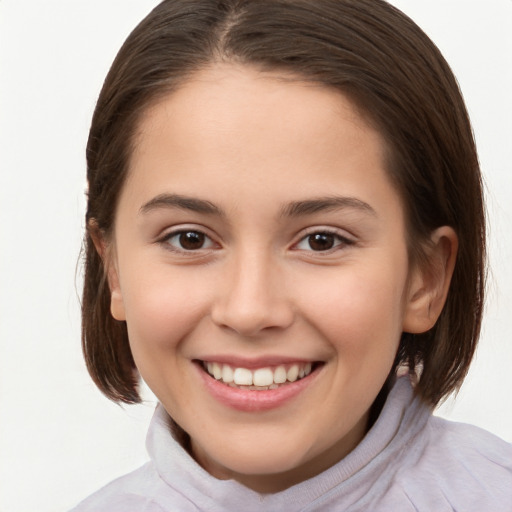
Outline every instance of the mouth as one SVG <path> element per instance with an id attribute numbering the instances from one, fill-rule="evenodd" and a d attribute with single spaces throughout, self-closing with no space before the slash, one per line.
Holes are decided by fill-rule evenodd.
<path id="1" fill-rule="evenodd" d="M 321 362 L 297 362 L 257 368 L 251 369 L 214 361 L 197 361 L 202 370 L 218 382 L 230 387 L 243 390 L 262 391 L 275 390 L 297 382 L 309 376 L 324 364 Z"/>
<path id="2" fill-rule="evenodd" d="M 308 390 L 315 389 L 315 384 L 319 379 L 327 363 L 320 361 L 290 360 L 269 358 L 265 360 L 238 360 L 234 358 L 227 359 L 222 357 L 209 360 L 193 360 L 205 389 L 222 406 L 245 413 L 250 413 L 270 411 L 282 408 L 289 402 L 295 400 Z"/>

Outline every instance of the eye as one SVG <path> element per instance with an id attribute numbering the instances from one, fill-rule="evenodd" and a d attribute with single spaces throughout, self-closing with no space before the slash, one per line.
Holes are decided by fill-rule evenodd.
<path id="1" fill-rule="evenodd" d="M 170 245 L 172 249 L 183 251 L 195 251 L 203 249 L 208 249 L 214 247 L 214 243 L 207 235 L 200 231 L 192 230 L 183 230 L 170 233 L 161 241 L 166 244 Z"/>
<path id="2" fill-rule="evenodd" d="M 302 239 L 300 241 L 296 246 L 297 249 L 302 250 L 319 252 L 324 251 L 328 251 L 342 245 L 352 245 L 353 241 L 338 234 L 326 231 L 320 231 L 318 232 L 310 233 Z"/>

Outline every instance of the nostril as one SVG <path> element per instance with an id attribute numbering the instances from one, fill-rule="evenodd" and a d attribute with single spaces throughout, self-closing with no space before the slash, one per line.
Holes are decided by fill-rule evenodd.
<path id="1" fill-rule="evenodd" d="M 233 301 L 232 303 L 214 308 L 211 316 L 215 324 L 224 329 L 231 330 L 244 337 L 254 337 L 265 331 L 288 328 L 293 322 L 293 314 L 292 309 L 283 304 L 270 304 L 266 305 L 255 303 L 250 305 L 246 305 Z"/>

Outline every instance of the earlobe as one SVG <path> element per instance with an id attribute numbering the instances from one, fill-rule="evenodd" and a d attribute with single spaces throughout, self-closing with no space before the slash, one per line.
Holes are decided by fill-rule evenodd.
<path id="1" fill-rule="evenodd" d="M 102 260 L 107 279 L 111 297 L 111 301 L 110 308 L 113 318 L 120 321 L 126 320 L 123 300 L 119 282 L 118 273 L 115 265 L 114 256 L 114 252 L 111 246 L 107 241 L 95 221 L 91 220 L 88 227 L 90 236 L 97 251 Z"/>
<path id="2" fill-rule="evenodd" d="M 427 255 L 426 261 L 421 264 L 417 264 L 410 277 L 406 301 L 403 325 L 403 331 L 416 334 L 426 332 L 434 326 L 445 304 L 454 270 L 458 246 L 458 238 L 452 227 L 444 226 L 433 231 L 429 246 L 426 251 Z"/>
<path id="3" fill-rule="evenodd" d="M 125 321 L 126 319 L 124 305 L 120 289 L 118 289 L 111 291 L 111 313 L 114 319 L 121 321 Z"/>

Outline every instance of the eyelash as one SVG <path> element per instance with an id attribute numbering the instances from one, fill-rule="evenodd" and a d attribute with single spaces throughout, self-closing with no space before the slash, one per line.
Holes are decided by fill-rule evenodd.
<path id="1" fill-rule="evenodd" d="M 329 254 L 338 250 L 344 247 L 350 246 L 355 244 L 355 241 L 345 236 L 344 236 L 333 230 L 316 228 L 305 234 L 294 247 L 298 250 L 316 253 Z M 316 250 L 311 247 L 311 240 L 309 240 L 309 248 L 300 248 L 300 244 L 304 243 L 308 243 L 308 239 L 314 236 L 332 237 L 334 245 L 333 246 L 323 250 Z"/>
<path id="2" fill-rule="evenodd" d="M 327 229 L 314 229 L 304 235 L 297 243 L 293 245 L 293 249 L 296 250 L 317 253 L 329 254 L 341 248 L 353 245 L 355 241 L 347 237 L 341 235 L 335 231 Z M 215 247 L 215 242 L 207 234 L 200 230 L 196 229 L 178 229 L 180 230 L 169 232 L 158 241 L 166 246 L 166 248 L 175 252 L 187 254 L 192 254 L 202 250 L 209 250 Z M 316 251 L 311 245 L 312 237 L 323 237 L 323 240 L 331 241 L 333 245 L 325 249 L 320 248 Z M 183 245 L 184 240 L 180 238 L 186 235 L 195 235 L 188 241 L 194 242 L 193 237 L 200 245 L 200 247 L 186 249 Z M 304 243 L 309 244 L 309 248 L 299 247 Z M 180 247 L 171 243 L 175 238 Z M 207 248 L 203 245 L 207 243 Z M 320 238 L 317 241 L 321 243 Z"/>
<path id="3" fill-rule="evenodd" d="M 180 229 L 166 234 L 158 241 L 162 244 L 165 245 L 167 249 L 175 252 L 189 254 L 195 253 L 201 250 L 208 250 L 215 247 L 215 242 L 206 234 L 202 231 L 197 229 Z M 183 236 L 193 234 L 200 242 L 202 241 L 201 247 L 193 249 L 189 248 L 179 247 L 171 243 L 172 239 L 177 239 L 178 243 L 181 245 L 183 241 L 179 239 Z M 208 242 L 208 247 L 204 247 L 204 242 Z"/>

